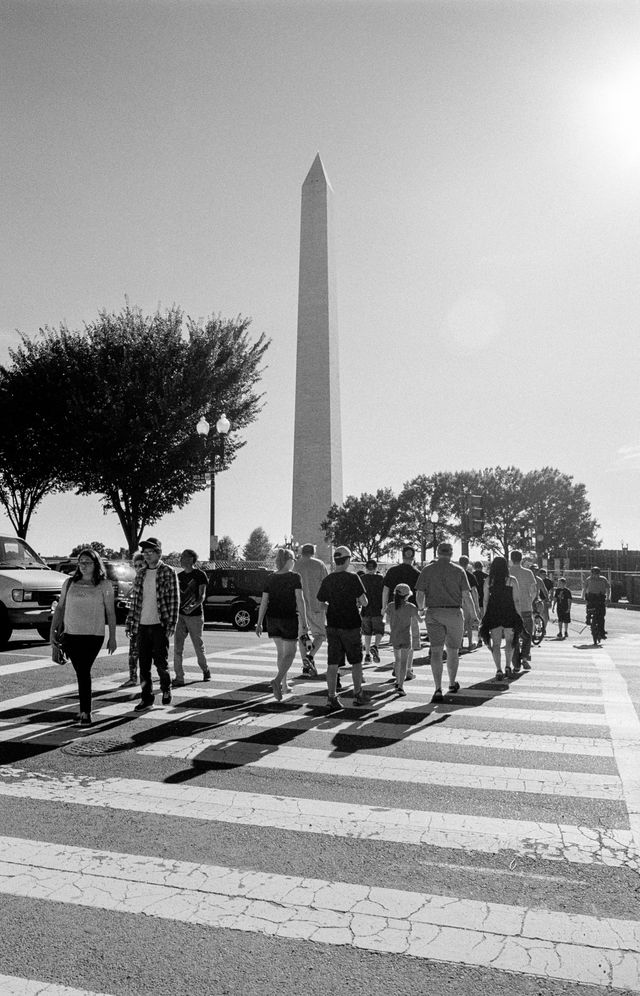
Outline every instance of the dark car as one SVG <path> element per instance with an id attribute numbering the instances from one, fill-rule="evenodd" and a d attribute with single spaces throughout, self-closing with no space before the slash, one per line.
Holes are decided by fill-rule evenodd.
<path id="1" fill-rule="evenodd" d="M 267 569 L 243 569 L 216 568 L 205 570 L 208 580 L 204 609 L 205 622 L 230 622 L 237 630 L 244 631 L 251 629 L 255 626 L 265 581 L 270 573 Z"/>
<path id="2" fill-rule="evenodd" d="M 113 586 L 117 622 L 124 622 L 128 611 L 128 601 L 135 576 L 135 570 L 132 565 L 125 561 L 115 561 L 103 560 L 107 578 Z M 55 562 L 55 569 L 69 575 L 73 574 L 77 566 L 77 560 L 67 559 Z"/>

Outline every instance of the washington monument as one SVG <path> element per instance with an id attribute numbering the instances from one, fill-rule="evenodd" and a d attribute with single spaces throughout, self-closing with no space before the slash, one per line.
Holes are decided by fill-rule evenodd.
<path id="1" fill-rule="evenodd" d="M 297 543 L 315 543 L 318 549 L 317 556 L 326 561 L 330 560 L 330 550 L 320 526 L 331 504 L 342 502 L 342 461 L 337 314 L 333 239 L 332 190 L 318 153 L 302 186 L 295 412 L 292 519 L 292 536 Z"/>

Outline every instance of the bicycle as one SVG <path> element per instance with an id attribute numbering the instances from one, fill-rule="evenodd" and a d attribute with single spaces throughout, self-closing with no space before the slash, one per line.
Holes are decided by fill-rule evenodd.
<path id="1" fill-rule="evenodd" d="M 586 623 L 590 627 L 594 646 L 599 646 L 604 635 L 604 614 L 603 607 L 599 605 L 587 606 Z"/>
<path id="2" fill-rule="evenodd" d="M 531 641 L 533 645 L 538 646 L 544 638 L 546 634 L 546 625 L 543 617 L 539 610 L 540 601 L 536 600 L 533 605 L 532 620 L 532 628 Z"/>

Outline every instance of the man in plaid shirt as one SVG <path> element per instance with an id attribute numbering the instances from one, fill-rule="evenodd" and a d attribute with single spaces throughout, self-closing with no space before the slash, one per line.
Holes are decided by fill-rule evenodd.
<path id="1" fill-rule="evenodd" d="M 140 543 L 146 566 L 137 574 L 132 587 L 132 606 L 127 621 L 126 631 L 129 636 L 137 636 L 141 687 L 141 698 L 134 711 L 142 711 L 153 705 L 154 695 L 151 667 L 153 662 L 157 670 L 162 694 L 162 703 L 166 705 L 171 703 L 171 683 L 168 658 L 169 640 L 174 633 L 178 618 L 179 606 L 179 587 L 177 573 L 161 560 L 162 547 L 159 539 L 151 537 Z"/>

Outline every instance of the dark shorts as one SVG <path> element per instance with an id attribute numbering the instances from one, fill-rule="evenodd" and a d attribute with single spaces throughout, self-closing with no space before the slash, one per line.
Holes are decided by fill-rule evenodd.
<path id="1" fill-rule="evenodd" d="M 366 636 L 377 635 L 383 635 L 385 630 L 382 616 L 367 616 L 363 615 L 361 622 L 362 634 Z"/>
<path id="2" fill-rule="evenodd" d="M 298 620 L 297 616 L 293 618 L 277 618 L 267 617 L 266 625 L 269 638 L 279 638 L 285 640 L 297 640 L 298 636 Z"/>
<path id="3" fill-rule="evenodd" d="M 570 611 L 568 610 L 563 611 L 558 609 L 557 613 L 557 617 L 558 623 L 562 623 L 567 624 L 571 622 Z"/>
<path id="4" fill-rule="evenodd" d="M 362 657 L 361 632 L 360 628 L 354 629 L 340 629 L 327 626 L 327 666 L 343 667 L 346 659 L 350 665 L 361 663 Z"/>

